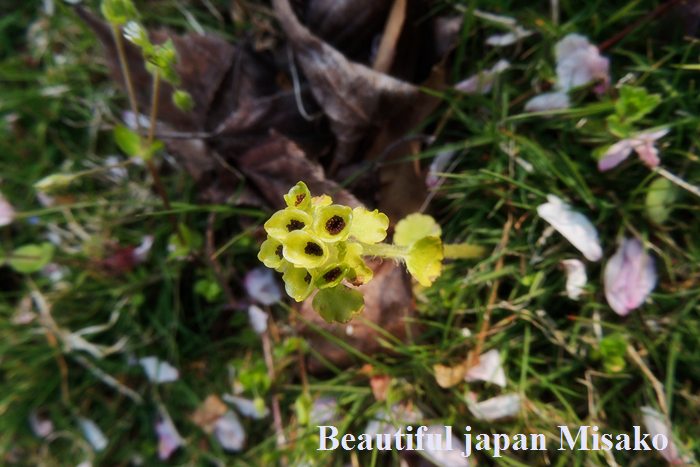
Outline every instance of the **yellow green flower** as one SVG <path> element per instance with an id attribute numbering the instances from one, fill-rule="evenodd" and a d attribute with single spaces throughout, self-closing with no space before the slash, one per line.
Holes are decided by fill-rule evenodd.
<path id="1" fill-rule="evenodd" d="M 409 246 L 421 239 L 428 236 L 437 237 L 441 237 L 441 229 L 433 217 L 425 214 L 414 213 L 407 216 L 396 224 L 394 236 L 394 244 L 402 246 Z"/>
<path id="2" fill-rule="evenodd" d="M 288 295 L 298 302 L 301 302 L 307 298 L 314 290 L 314 283 L 312 274 L 307 270 L 303 268 L 289 267 L 283 272 L 283 280 L 285 284 L 285 289 Z"/>
<path id="3" fill-rule="evenodd" d="M 346 276 L 348 268 L 345 264 L 336 263 L 325 267 L 318 272 L 315 284 L 319 289 L 323 289 L 337 286 Z"/>
<path id="4" fill-rule="evenodd" d="M 287 207 L 305 210 L 309 209 L 311 205 L 311 194 L 306 184 L 300 181 L 293 187 L 289 191 L 284 197 Z"/>
<path id="5" fill-rule="evenodd" d="M 349 243 L 346 247 L 346 252 L 344 258 L 344 262 L 348 265 L 349 269 L 347 276 L 350 281 L 355 285 L 365 284 L 371 280 L 373 276 L 373 272 L 371 268 L 367 266 L 366 262 L 362 257 L 363 249 L 361 245 L 356 243 Z"/>
<path id="6" fill-rule="evenodd" d="M 386 238 L 389 221 L 388 217 L 384 214 L 375 209 L 374 211 L 370 211 L 363 207 L 355 207 L 352 212 L 352 223 L 350 227 L 350 235 L 360 241 L 364 243 L 372 244 L 381 242 Z"/>
<path id="7" fill-rule="evenodd" d="M 297 230 L 288 234 L 284 242 L 283 255 L 285 259 L 297 267 L 312 268 L 317 268 L 323 265 L 329 257 L 329 252 L 328 248 L 324 242 L 305 231 L 301 230 Z"/>
<path id="8" fill-rule="evenodd" d="M 315 207 L 319 207 L 328 206 L 332 204 L 333 203 L 332 198 L 328 195 L 323 194 L 325 195 L 316 196 L 312 197 L 312 206 Z"/>
<path id="9" fill-rule="evenodd" d="M 429 287 L 441 273 L 442 267 L 442 262 L 444 255 L 442 242 L 439 237 L 431 236 L 427 236 L 412 244 L 406 256 L 406 265 L 409 272 L 422 286 Z"/>
<path id="10" fill-rule="evenodd" d="M 274 238 L 268 237 L 262 244 L 258 254 L 258 258 L 266 267 L 274 269 L 278 268 L 281 264 L 284 258 L 283 255 L 283 247 L 282 243 Z"/>
<path id="11" fill-rule="evenodd" d="M 313 230 L 321 239 L 327 242 L 336 242 L 346 240 L 350 231 L 352 220 L 352 211 L 350 207 L 339 205 L 330 205 L 315 209 L 314 216 Z"/>
<path id="12" fill-rule="evenodd" d="M 291 232 L 305 229 L 310 227 L 312 223 L 312 219 L 310 215 L 302 210 L 290 208 L 288 208 L 275 212 L 264 225 L 265 230 L 269 236 L 283 242 Z"/>

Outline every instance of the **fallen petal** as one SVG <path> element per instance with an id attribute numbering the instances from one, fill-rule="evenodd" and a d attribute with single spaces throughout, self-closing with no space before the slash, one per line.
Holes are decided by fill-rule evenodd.
<path id="1" fill-rule="evenodd" d="M 265 406 L 261 398 L 259 401 L 253 400 L 227 394 L 222 395 L 223 400 L 233 405 L 242 416 L 254 419 L 263 419 L 269 414 L 269 410 Z"/>
<path id="2" fill-rule="evenodd" d="M 479 356 L 479 364 L 469 368 L 464 378 L 467 382 L 482 381 L 493 383 L 501 387 L 506 387 L 506 376 L 501 364 L 500 354 L 497 349 L 493 349 Z"/>
<path id="3" fill-rule="evenodd" d="M 458 91 L 469 94 L 474 94 L 478 93 L 485 94 L 490 91 L 497 76 L 510 67 L 510 63 L 506 60 L 499 60 L 491 69 L 485 70 L 478 73 L 456 84 L 454 88 Z"/>
<path id="4" fill-rule="evenodd" d="M 533 34 L 534 32 L 526 29 L 518 25 L 508 33 L 489 36 L 485 41 L 487 45 L 495 47 L 504 47 L 509 46 Z"/>
<path id="5" fill-rule="evenodd" d="M 587 276 L 584 263 L 579 260 L 575 259 L 568 259 L 561 262 L 564 267 L 567 276 L 566 289 L 567 296 L 573 300 L 577 300 L 583 292 L 583 289 L 587 282 Z"/>
<path id="6" fill-rule="evenodd" d="M 16 214 L 13 207 L 5 197 L 0 192 L 0 227 L 5 226 L 11 224 L 14 220 Z"/>
<path id="7" fill-rule="evenodd" d="M 245 277 L 244 282 L 248 295 L 254 300 L 264 305 L 271 305 L 278 302 L 281 298 L 281 291 L 272 270 L 264 267 L 258 267 L 248 272 Z"/>
<path id="8" fill-rule="evenodd" d="M 225 451 L 240 451 L 244 446 L 246 438 L 246 434 L 243 427 L 235 413 L 229 410 L 214 424 L 214 434 Z"/>
<path id="9" fill-rule="evenodd" d="M 159 460 L 167 460 L 179 447 L 184 445 L 184 441 L 178 432 L 171 419 L 167 413 L 162 412 L 159 421 L 156 423 L 155 428 L 158 438 L 158 444 Z"/>
<path id="10" fill-rule="evenodd" d="M 623 139 L 610 146 L 599 161 L 598 166 L 599 171 L 606 171 L 615 167 L 629 157 L 633 149 L 632 140 L 628 139 Z"/>
<path id="11" fill-rule="evenodd" d="M 682 459 L 674 442 L 671 427 L 662 414 L 650 407 L 646 406 L 641 408 L 643 418 L 643 422 L 651 438 L 658 434 L 663 435 L 668 441 L 668 446 L 659 452 L 671 465 L 682 465 L 686 463 L 684 459 Z"/>
<path id="12" fill-rule="evenodd" d="M 521 405 L 521 399 L 519 394 L 512 393 L 491 398 L 477 403 L 475 397 L 472 393 L 467 400 L 467 404 L 470 411 L 478 420 L 491 421 L 517 416 L 520 411 Z"/>
<path id="13" fill-rule="evenodd" d="M 179 377 L 179 371 L 169 363 L 161 360 L 154 356 L 150 356 L 139 359 L 139 363 L 143 368 L 147 376 L 150 381 L 158 384 L 176 381 Z"/>
<path id="14" fill-rule="evenodd" d="M 327 424 L 337 419 L 338 411 L 338 403 L 336 398 L 328 396 L 324 396 L 314 400 L 311 409 L 309 418 L 312 426 L 322 425 Z"/>
<path id="15" fill-rule="evenodd" d="M 547 92 L 534 97 L 526 102 L 524 109 L 528 112 L 541 112 L 553 110 L 557 110 L 569 108 L 570 102 L 567 92 Z"/>
<path id="16" fill-rule="evenodd" d="M 625 316 L 631 311 L 641 305 L 656 285 L 657 275 L 653 258 L 645 251 L 640 241 L 634 238 L 630 239 L 624 238 L 616 253 L 612 256 L 606 265 L 604 275 L 605 295 L 608 303 L 617 314 Z"/>
<path id="17" fill-rule="evenodd" d="M 108 440 L 100 429 L 92 420 L 84 418 L 79 418 L 78 422 L 83 433 L 86 439 L 94 449 L 94 450 L 99 452 L 105 449 L 108 444 Z"/>
<path id="18" fill-rule="evenodd" d="M 561 234 L 590 261 L 597 261 L 601 259 L 602 255 L 602 249 L 600 245 L 597 232 L 595 228 L 585 216 L 572 210 L 570 206 L 554 195 L 547 195 L 548 202 L 541 205 L 537 208 L 538 215 L 550 224 Z"/>
<path id="19" fill-rule="evenodd" d="M 609 71 L 609 60 L 601 56 L 597 47 L 591 44 L 586 37 L 576 34 L 569 34 L 559 41 L 555 47 L 555 55 L 557 63 L 557 87 L 565 91 L 576 87 L 585 85 L 593 81 L 599 81 L 603 83 L 602 92 L 606 89 L 610 82 Z"/>
<path id="20" fill-rule="evenodd" d="M 248 315 L 250 324 L 254 331 L 258 334 L 263 334 L 267 330 L 267 326 L 268 314 L 257 306 L 252 304 L 248 309 Z"/>
<path id="21" fill-rule="evenodd" d="M 439 439 L 441 445 L 437 446 L 432 442 L 428 442 L 423 445 L 424 450 L 418 452 L 438 467 L 468 467 L 470 464 L 468 459 L 462 456 L 461 450 L 457 447 L 464 443 L 453 435 L 451 441 L 452 450 L 447 448 L 447 433 L 444 425 L 430 425 L 424 433 L 427 435 L 436 435 L 428 437 L 428 439 Z"/>
<path id="22" fill-rule="evenodd" d="M 40 415 L 34 410 L 29 413 L 29 424 L 31 429 L 35 436 L 41 438 L 45 438 L 54 432 L 54 427 L 53 423 L 50 419 L 39 416 Z"/>
<path id="23" fill-rule="evenodd" d="M 439 174 L 444 172 L 454 156 L 455 151 L 442 151 L 435 157 L 430 166 L 428 174 L 426 177 L 426 186 L 429 188 L 434 188 L 438 186 L 441 178 Z"/>
<path id="24" fill-rule="evenodd" d="M 133 256 L 136 262 L 139 263 L 144 262 L 148 257 L 149 252 L 152 248 L 154 241 L 154 235 L 145 235 L 142 239 L 141 244 L 133 250 Z"/>
<path id="25" fill-rule="evenodd" d="M 650 168 L 655 168 L 660 164 L 660 160 L 658 156 L 658 150 L 655 144 L 656 141 L 667 134 L 669 130 L 667 129 L 663 129 L 652 132 L 643 132 L 630 139 L 630 143 L 642 162 Z"/>

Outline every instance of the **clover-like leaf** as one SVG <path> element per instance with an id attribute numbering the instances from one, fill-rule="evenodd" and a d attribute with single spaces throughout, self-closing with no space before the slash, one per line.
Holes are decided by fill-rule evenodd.
<path id="1" fill-rule="evenodd" d="M 647 192 L 645 205 L 647 215 L 652 221 L 658 224 L 663 224 L 668 218 L 672 210 L 672 206 L 676 199 L 677 195 L 677 191 L 672 183 L 665 178 L 658 178 L 651 183 Z"/>
<path id="2" fill-rule="evenodd" d="M 309 268 L 317 268 L 323 265 L 329 257 L 329 251 L 325 243 L 305 231 L 299 230 L 289 233 L 284 241 L 283 255 L 286 260 L 298 267 Z"/>
<path id="3" fill-rule="evenodd" d="M 260 250 L 258 254 L 258 258 L 266 267 L 274 269 L 278 268 L 281 264 L 284 258 L 283 255 L 283 246 L 281 242 L 273 238 L 269 237 L 261 244 Z"/>
<path id="4" fill-rule="evenodd" d="M 110 23 L 116 26 L 120 26 L 138 17 L 138 13 L 134 5 L 131 0 L 103 0 L 101 7 L 101 11 L 106 20 Z"/>
<path id="5" fill-rule="evenodd" d="M 337 322 L 342 323 L 346 323 L 363 310 L 364 306 L 364 302 L 362 294 L 358 291 L 341 284 L 335 287 L 319 290 L 312 302 L 313 307 L 320 315 L 325 320 L 330 323 Z"/>
<path id="6" fill-rule="evenodd" d="M 264 224 L 264 228 L 270 237 L 274 238 L 280 241 L 284 241 L 288 235 L 292 232 L 305 229 L 310 227 L 312 223 L 312 219 L 310 215 L 302 210 L 290 208 L 286 208 L 273 214 L 268 221 Z"/>
<path id="7" fill-rule="evenodd" d="M 307 186 L 304 182 L 300 181 L 293 187 L 289 191 L 284 197 L 287 207 L 305 210 L 309 209 L 311 205 L 311 195 Z"/>
<path id="8" fill-rule="evenodd" d="M 194 101 L 190 93 L 186 91 L 182 90 L 177 90 L 173 93 L 172 98 L 173 102 L 177 108 L 185 112 L 188 112 L 192 110 L 194 106 Z"/>
<path id="9" fill-rule="evenodd" d="M 348 271 L 348 267 L 343 264 L 331 264 L 331 265 L 323 268 L 319 273 L 315 283 L 318 288 L 321 289 L 329 288 L 337 286 L 345 277 Z"/>
<path id="10" fill-rule="evenodd" d="M 428 215 L 418 213 L 414 213 L 407 216 L 398 222 L 395 229 L 394 240 L 394 244 L 402 246 L 409 246 L 425 237 L 430 236 L 439 238 L 441 235 L 441 229 L 433 217 Z"/>
<path id="11" fill-rule="evenodd" d="M 336 242 L 345 240 L 348 236 L 351 228 L 352 218 L 352 211 L 350 207 L 339 205 L 329 205 L 317 209 L 314 213 L 313 231 L 323 240 L 327 242 Z"/>
<path id="12" fill-rule="evenodd" d="M 46 242 L 39 244 L 30 244 L 22 246 L 14 250 L 8 260 L 8 265 L 18 272 L 27 274 L 39 271 L 50 262 L 53 257 L 55 249 L 53 244 Z"/>
<path id="13" fill-rule="evenodd" d="M 442 260 L 444 256 L 442 241 L 438 237 L 432 236 L 428 236 L 414 243 L 409 249 L 406 259 L 406 264 L 409 272 L 423 287 L 429 287 L 441 273 L 442 267 Z"/>
<path id="14" fill-rule="evenodd" d="M 298 302 L 305 300 L 310 295 L 314 289 L 314 283 L 312 274 L 307 270 L 303 268 L 287 267 L 283 274 L 283 280 L 285 284 L 285 289 L 288 295 Z"/>
<path id="15" fill-rule="evenodd" d="M 350 227 L 350 235 L 363 243 L 374 244 L 383 241 L 386 237 L 389 224 L 389 220 L 387 216 L 376 209 L 374 211 L 370 211 L 363 207 L 355 207 L 352 212 L 352 223 Z"/>

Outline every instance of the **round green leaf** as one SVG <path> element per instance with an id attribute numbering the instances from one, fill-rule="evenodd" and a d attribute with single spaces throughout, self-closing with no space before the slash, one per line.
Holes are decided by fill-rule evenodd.
<path id="1" fill-rule="evenodd" d="M 355 316 L 361 312 L 364 306 L 364 300 L 362 294 L 358 291 L 341 284 L 335 287 L 319 290 L 312 302 L 313 307 L 320 315 L 325 320 L 330 323 L 336 322 L 341 323 L 347 323 Z"/>
<path id="2" fill-rule="evenodd" d="M 25 245 L 14 250 L 8 260 L 8 265 L 18 272 L 27 274 L 39 271 L 51 261 L 55 252 L 55 248 L 53 244 L 46 242 L 41 244 L 33 244 Z"/>

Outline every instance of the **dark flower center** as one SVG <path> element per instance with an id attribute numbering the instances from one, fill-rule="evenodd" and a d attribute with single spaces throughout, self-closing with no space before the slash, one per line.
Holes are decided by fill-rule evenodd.
<path id="1" fill-rule="evenodd" d="M 323 275 L 323 279 L 327 282 L 330 283 L 334 281 L 340 276 L 342 272 L 341 268 L 337 267 L 335 267 Z"/>
<path id="2" fill-rule="evenodd" d="M 304 250 L 306 254 L 316 256 L 322 256 L 323 254 L 323 250 L 318 244 L 311 242 L 307 242 L 307 243 Z"/>
<path id="3" fill-rule="evenodd" d="M 275 254 L 281 259 L 283 259 L 283 249 L 282 245 L 278 245 L 275 251 Z"/>
<path id="4" fill-rule="evenodd" d="M 286 227 L 289 232 L 302 229 L 306 226 L 303 222 L 296 219 L 292 219 L 287 225 Z"/>
<path id="5" fill-rule="evenodd" d="M 297 196 L 296 194 L 295 205 L 296 206 L 297 206 L 302 203 L 306 196 L 305 194 L 298 194 Z"/>
<path id="6" fill-rule="evenodd" d="M 328 219 L 325 225 L 327 231 L 332 235 L 336 235 L 340 233 L 344 228 L 346 224 L 344 219 L 341 216 L 335 215 Z"/>
<path id="7" fill-rule="evenodd" d="M 310 273 L 307 272 L 304 278 L 304 282 L 307 284 L 309 284 L 311 280 L 312 277 L 311 277 Z"/>

